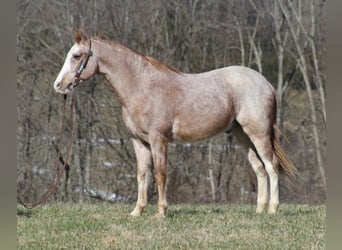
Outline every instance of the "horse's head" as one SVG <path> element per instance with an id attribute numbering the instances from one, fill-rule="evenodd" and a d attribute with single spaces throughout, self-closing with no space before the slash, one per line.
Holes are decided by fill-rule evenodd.
<path id="1" fill-rule="evenodd" d="M 84 31 L 80 30 L 75 33 L 75 44 L 71 48 L 67 55 L 65 62 L 54 83 L 54 88 L 58 93 L 67 94 L 71 91 L 73 87 L 73 83 L 81 82 L 89 78 L 94 75 L 97 71 L 98 67 L 96 57 L 92 56 L 91 40 L 88 37 Z"/>

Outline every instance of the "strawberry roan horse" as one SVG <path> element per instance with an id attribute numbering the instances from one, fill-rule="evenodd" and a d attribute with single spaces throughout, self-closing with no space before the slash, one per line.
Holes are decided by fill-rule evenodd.
<path id="1" fill-rule="evenodd" d="M 295 175 L 296 169 L 280 147 L 278 139 L 280 132 L 275 124 L 276 108 L 275 92 L 271 84 L 259 73 L 251 69 L 240 66 L 231 66 L 197 74 L 188 74 L 180 72 L 156 60 L 131 49 L 117 42 L 98 37 L 90 40 L 84 31 L 80 30 L 75 34 L 75 43 L 67 54 L 66 60 L 54 84 L 55 91 L 66 95 L 71 92 L 76 73 L 84 59 L 90 56 L 87 66 L 79 77 L 80 83 L 96 74 L 100 74 L 110 83 L 121 103 L 124 122 L 131 134 L 137 161 L 138 198 L 136 206 L 131 215 L 140 216 L 146 208 L 150 166 L 153 160 L 154 175 L 158 188 L 158 216 L 164 217 L 167 209 L 166 189 L 167 161 L 167 148 L 168 142 L 185 142 L 206 139 L 221 132 L 228 131 L 233 133 L 247 150 L 248 159 L 257 177 L 257 213 L 263 212 L 267 205 L 268 194 L 267 181 L 268 174 L 270 182 L 270 188 L 269 213 L 276 213 L 279 205 L 279 194 L 278 173 L 284 173 L 291 178 Z"/>

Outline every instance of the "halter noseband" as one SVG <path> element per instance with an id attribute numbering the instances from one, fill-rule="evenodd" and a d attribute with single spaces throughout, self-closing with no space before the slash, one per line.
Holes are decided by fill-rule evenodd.
<path id="1" fill-rule="evenodd" d="M 89 39 L 89 48 L 87 54 L 85 58 L 82 62 L 77 71 L 75 75 L 75 77 L 72 84 L 72 88 L 75 88 L 78 84 L 80 79 L 80 75 L 81 75 L 83 71 L 86 67 L 90 57 L 93 53 L 91 49 L 91 39 Z"/>

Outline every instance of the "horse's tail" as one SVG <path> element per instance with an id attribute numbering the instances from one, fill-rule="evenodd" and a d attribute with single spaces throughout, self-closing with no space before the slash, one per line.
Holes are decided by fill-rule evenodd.
<path id="1" fill-rule="evenodd" d="M 285 138 L 287 140 L 286 136 L 285 136 L 275 123 L 273 126 L 273 136 L 272 140 L 274 151 L 278 165 L 278 169 L 281 174 L 285 174 L 289 179 L 293 181 L 299 174 L 298 170 L 297 169 L 292 162 L 287 156 L 281 147 L 279 140 L 280 135 L 281 136 Z"/>

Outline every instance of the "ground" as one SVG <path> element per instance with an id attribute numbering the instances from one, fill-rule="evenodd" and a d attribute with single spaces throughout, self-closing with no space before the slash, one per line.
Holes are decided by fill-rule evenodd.
<path id="1" fill-rule="evenodd" d="M 17 207 L 17 232 L 18 249 L 326 249 L 326 209 L 325 205 L 314 206 L 310 205 L 304 205 L 282 204 L 278 215 L 258 214 L 254 214 L 255 206 L 238 204 L 184 205 L 171 205 L 165 219 L 159 220 L 153 215 L 156 209 L 155 205 L 148 206 L 148 212 L 139 218 L 132 218 L 129 214 L 135 204 L 115 204 L 104 203 L 95 205 L 83 204 L 49 204 L 34 210 L 27 210 L 21 207 Z"/>

